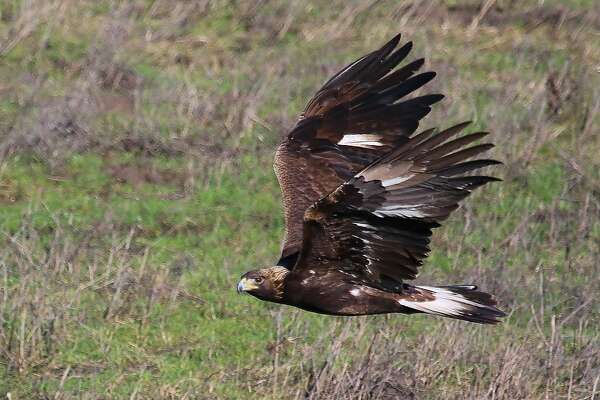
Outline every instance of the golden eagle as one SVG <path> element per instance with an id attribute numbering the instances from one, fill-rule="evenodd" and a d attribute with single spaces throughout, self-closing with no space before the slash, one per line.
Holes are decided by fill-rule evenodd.
<path id="1" fill-rule="evenodd" d="M 481 323 L 497 323 L 505 314 L 496 307 L 493 297 L 471 285 L 435 286 L 416 286 L 403 282 L 416 278 L 419 267 L 428 254 L 431 233 L 475 188 L 499 179 L 466 173 L 500 162 L 488 159 L 467 160 L 491 148 L 492 144 L 468 145 L 487 135 L 484 131 L 455 138 L 469 123 L 463 123 L 440 132 L 430 129 L 414 135 L 420 121 L 443 96 L 434 94 L 405 98 L 434 78 L 435 72 L 415 73 L 425 63 L 421 58 L 396 69 L 412 49 L 411 41 L 399 47 L 399 34 L 381 48 L 356 60 L 329 79 L 308 104 L 296 125 L 279 146 L 275 154 L 274 167 L 282 191 L 285 214 L 285 236 L 278 265 L 248 272 L 242 276 L 237 287 L 238 292 L 246 292 L 262 300 L 294 306 L 305 310 L 332 315 L 360 315 L 390 313 L 426 313 Z"/>

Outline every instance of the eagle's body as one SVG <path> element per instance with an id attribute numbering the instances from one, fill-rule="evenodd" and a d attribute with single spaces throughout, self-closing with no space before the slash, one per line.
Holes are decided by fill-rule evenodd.
<path id="1" fill-rule="evenodd" d="M 398 294 L 393 293 L 362 285 L 358 283 L 341 273 L 336 271 L 322 272 L 313 274 L 307 272 L 291 273 L 286 282 L 285 286 L 287 295 L 283 304 L 289 304 L 310 311 L 332 315 L 348 315 L 352 316 L 359 315 L 378 314 L 394 312 L 400 312 L 406 310 L 398 302 Z"/>
<path id="2" fill-rule="evenodd" d="M 390 313 L 428 313 L 482 323 L 494 323 L 505 314 L 496 308 L 493 297 L 469 285 L 432 287 L 410 285 L 403 281 L 415 278 L 422 261 L 428 254 L 431 233 L 472 190 L 496 179 L 467 173 L 499 162 L 486 159 L 466 161 L 472 157 L 491 148 L 490 144 L 466 146 L 487 135 L 481 132 L 455 138 L 468 123 L 459 124 L 439 133 L 432 129 L 413 135 L 420 121 L 443 96 L 435 94 L 404 99 L 436 75 L 430 72 L 414 75 L 424 62 L 419 59 L 395 70 L 413 46 L 409 43 L 394 51 L 399 41 L 398 35 L 380 49 L 357 60 L 330 79 L 308 104 L 295 128 L 288 134 L 276 151 L 274 166 L 282 191 L 286 226 L 281 256 L 276 266 L 248 272 L 242 278 L 237 288 L 263 300 L 295 306 L 309 311 L 334 315 L 360 315 Z"/>
<path id="3" fill-rule="evenodd" d="M 290 305 L 309 311 L 332 315 L 359 315 L 378 314 L 394 312 L 405 312 L 407 308 L 398 303 L 401 297 L 398 293 L 394 293 L 362 285 L 351 277 L 335 270 L 322 271 L 308 270 L 288 272 L 284 278 L 284 282 L 280 296 L 275 293 L 275 297 L 257 295 L 263 300 Z"/>

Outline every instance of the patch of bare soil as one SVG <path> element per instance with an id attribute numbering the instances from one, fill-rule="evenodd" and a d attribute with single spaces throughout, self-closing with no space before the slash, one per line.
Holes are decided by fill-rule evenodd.
<path id="1" fill-rule="evenodd" d="M 0 204 L 11 204 L 16 202 L 22 199 L 22 195 L 21 191 L 14 181 L 10 179 L 4 179 L 0 178 Z"/>
<path id="2" fill-rule="evenodd" d="M 514 26 L 515 24 L 522 25 L 528 28 L 534 28 L 541 25 L 549 25 L 557 28 L 564 25 L 578 27 L 583 24 L 600 29 L 600 8 L 582 11 L 573 10 L 563 6 L 556 7 L 546 6 L 535 7 L 528 10 L 513 11 L 511 4 L 493 5 L 487 8 L 479 4 L 457 4 L 446 7 L 431 7 L 427 17 L 442 21 L 450 19 L 465 25 L 475 24 L 499 27 Z"/>
<path id="3" fill-rule="evenodd" d="M 164 184 L 182 186 L 186 179 L 185 174 L 171 170 L 163 170 L 141 165 L 113 165 L 108 167 L 109 173 L 118 182 L 130 184 L 134 186 L 139 186 L 145 184 Z"/>

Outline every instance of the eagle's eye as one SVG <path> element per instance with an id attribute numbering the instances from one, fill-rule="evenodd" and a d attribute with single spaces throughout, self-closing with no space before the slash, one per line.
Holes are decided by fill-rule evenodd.
<path id="1" fill-rule="evenodd" d="M 260 276 L 256 278 L 255 277 L 255 281 L 257 284 L 261 284 L 263 281 L 264 280 L 262 276 L 261 278 Z"/>

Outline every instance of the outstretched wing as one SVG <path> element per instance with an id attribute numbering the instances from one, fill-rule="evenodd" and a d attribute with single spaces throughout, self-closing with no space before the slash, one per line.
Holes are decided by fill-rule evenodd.
<path id="1" fill-rule="evenodd" d="M 400 290 L 402 280 L 415 278 L 422 261 L 428 254 L 431 233 L 458 205 L 474 189 L 497 178 L 464 174 L 499 162 L 487 159 L 471 161 L 465 160 L 491 148 L 493 144 L 482 144 L 462 148 L 484 136 L 488 133 L 475 133 L 452 140 L 468 123 L 464 123 L 436 134 L 429 130 L 417 135 L 356 175 L 306 211 L 304 221 L 305 231 L 302 252 L 294 268 L 301 269 L 335 268 L 349 274 L 355 279 L 369 285 L 389 290 Z"/>
<path id="2" fill-rule="evenodd" d="M 419 120 L 429 113 L 432 104 L 442 99 L 442 95 L 428 95 L 400 101 L 405 97 L 433 79 L 436 73 L 428 72 L 412 76 L 423 64 L 423 60 L 419 59 L 395 70 L 396 66 L 407 56 L 413 46 L 410 42 L 395 50 L 400 40 L 399 34 L 380 49 L 362 57 L 335 74 L 316 94 L 308 104 L 295 127 L 277 149 L 274 164 L 275 171 L 282 190 L 285 219 L 285 234 L 281 258 L 278 264 L 291 267 L 294 263 L 302 244 L 303 216 L 307 208 L 332 191 L 359 171 L 392 149 L 406 142 L 408 137 L 417 129 Z"/>

